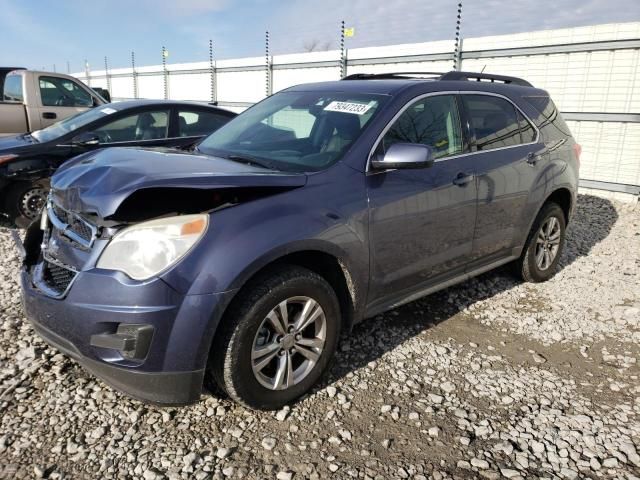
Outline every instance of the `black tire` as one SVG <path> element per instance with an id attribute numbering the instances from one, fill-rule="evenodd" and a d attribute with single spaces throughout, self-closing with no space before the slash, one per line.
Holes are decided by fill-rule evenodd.
<path id="1" fill-rule="evenodd" d="M 250 408 L 265 410 L 278 409 L 294 401 L 311 389 L 326 371 L 334 355 L 339 337 L 341 324 L 341 315 L 339 303 L 334 291 L 324 278 L 305 268 L 289 265 L 283 265 L 268 271 L 250 282 L 238 295 L 225 315 L 212 346 L 207 375 L 211 384 L 211 377 L 234 400 Z M 298 297 L 307 297 L 314 300 L 322 309 L 325 319 L 324 344 L 317 360 L 299 382 L 281 390 L 269 389 L 259 382 L 252 365 L 252 351 L 258 338 L 258 331 L 264 331 L 263 321 L 283 301 Z M 275 366 L 279 365 L 279 358 L 274 356 Z M 281 351 L 278 355 L 287 355 Z"/>
<path id="2" fill-rule="evenodd" d="M 560 206 L 552 202 L 544 204 L 537 216 L 533 224 L 521 256 L 514 264 L 514 269 L 517 275 L 527 282 L 543 282 L 554 276 L 557 271 L 558 263 L 563 251 L 565 241 L 566 229 L 566 220 L 564 212 Z M 559 233 L 559 241 L 558 248 L 553 259 L 545 268 L 541 268 L 536 257 L 538 251 L 538 239 L 542 227 L 547 225 L 552 218 L 555 218 L 558 223 Z"/>
<path id="3" fill-rule="evenodd" d="M 21 228 L 25 228 L 33 221 L 37 218 L 46 201 L 47 188 L 40 184 L 27 182 L 18 182 L 8 187 L 5 194 L 4 209 L 9 218 L 8 220 Z"/>

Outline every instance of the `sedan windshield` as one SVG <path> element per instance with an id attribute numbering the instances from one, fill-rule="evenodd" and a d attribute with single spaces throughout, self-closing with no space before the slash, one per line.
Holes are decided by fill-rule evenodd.
<path id="1" fill-rule="evenodd" d="M 243 113 L 205 139 L 198 147 L 200 151 L 238 161 L 244 161 L 286 171 L 316 171 L 324 169 L 338 161 L 360 135 L 387 97 L 383 95 L 336 92 L 282 92 L 266 99 Z"/>
<path id="2" fill-rule="evenodd" d="M 111 105 L 104 105 L 99 107 L 93 108 L 77 114 L 54 124 L 44 129 L 32 132 L 32 136 L 39 142 L 47 142 L 57 139 L 90 123 L 118 111 Z"/>

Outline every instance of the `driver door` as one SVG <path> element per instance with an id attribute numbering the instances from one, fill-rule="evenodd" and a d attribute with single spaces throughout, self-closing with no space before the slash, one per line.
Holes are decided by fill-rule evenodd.
<path id="1" fill-rule="evenodd" d="M 70 117 L 86 110 L 94 106 L 94 99 L 89 93 L 75 82 L 65 78 L 49 76 L 39 76 L 35 82 L 37 82 L 36 88 L 40 95 L 41 103 L 39 110 L 39 115 L 40 129 L 44 128 L 66 118 Z"/>
<path id="2" fill-rule="evenodd" d="M 462 274 L 471 257 L 477 206 L 477 185 L 473 173 L 472 159 L 466 152 L 457 97 L 453 94 L 427 95 L 410 103 L 382 137 L 375 154 L 384 155 L 385 149 L 394 143 L 418 143 L 431 147 L 434 159 L 433 167 L 421 169 L 373 170 L 367 173 L 366 180 L 369 203 L 369 224 L 371 267 L 371 280 L 369 294 L 369 308 L 375 310 L 376 306 L 399 301 L 452 277 Z"/>

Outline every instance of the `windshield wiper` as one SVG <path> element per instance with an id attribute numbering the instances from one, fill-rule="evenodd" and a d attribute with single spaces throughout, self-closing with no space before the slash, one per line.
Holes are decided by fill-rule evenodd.
<path id="1" fill-rule="evenodd" d="M 275 168 L 269 163 L 252 156 L 244 155 L 233 154 L 223 157 L 229 160 L 248 164 L 257 166 L 268 169 L 275 170 Z"/>

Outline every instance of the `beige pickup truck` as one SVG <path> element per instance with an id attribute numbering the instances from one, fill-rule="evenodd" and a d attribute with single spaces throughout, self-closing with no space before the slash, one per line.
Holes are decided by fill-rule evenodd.
<path id="1" fill-rule="evenodd" d="M 61 120 L 93 107 L 107 103 L 104 99 L 76 78 L 67 75 L 56 73 L 26 70 L 15 70 L 6 75 L 3 92 L 0 103 L 0 136 L 16 135 L 42 129 Z"/>

